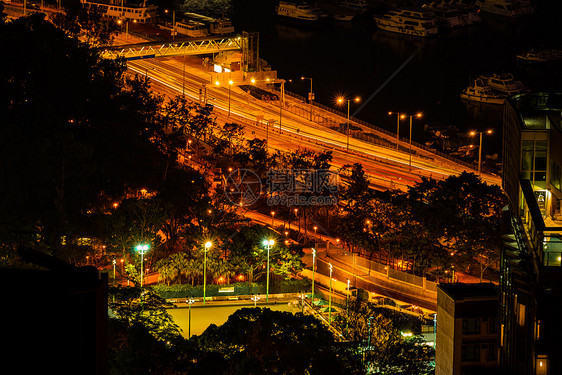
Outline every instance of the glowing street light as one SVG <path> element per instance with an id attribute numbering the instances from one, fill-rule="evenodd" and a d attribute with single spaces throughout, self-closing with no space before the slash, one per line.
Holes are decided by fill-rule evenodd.
<path id="1" fill-rule="evenodd" d="M 478 169 L 478 173 L 480 176 L 481 172 L 481 168 L 482 150 L 482 133 L 491 134 L 494 132 L 491 129 L 489 130 L 482 132 L 483 131 L 478 132 L 476 131 L 472 131 L 468 134 L 471 136 L 475 136 L 477 134 L 479 134 L 479 150 Z"/>
<path id="2" fill-rule="evenodd" d="M 143 261 L 144 259 L 144 255 L 150 248 L 151 247 L 147 244 L 140 244 L 135 247 L 136 251 L 141 254 L 141 273 L 140 277 L 141 279 L 140 283 L 141 289 L 143 285 L 144 271 Z"/>
<path id="3" fill-rule="evenodd" d="M 275 211 L 271 211 L 272 223 L 272 227 L 274 227 L 274 216 L 276 212 Z"/>
<path id="4" fill-rule="evenodd" d="M 399 112 L 395 112 L 389 111 L 388 114 L 389 116 L 394 114 L 397 115 L 397 130 L 396 137 L 398 141 L 400 138 L 399 134 L 400 120 L 405 118 L 406 117 Z M 398 142 L 397 144 L 397 149 L 398 147 Z"/>
<path id="5" fill-rule="evenodd" d="M 312 249 L 313 261 L 312 269 L 313 273 L 312 278 L 312 289 L 311 293 L 312 303 L 314 306 L 314 301 L 315 297 L 314 293 L 315 281 L 315 265 L 316 251 L 313 247 Z"/>
<path id="6" fill-rule="evenodd" d="M 349 151 L 350 121 L 350 105 L 351 99 L 346 99 L 342 97 L 341 97 L 337 99 L 337 103 L 341 104 L 347 101 L 347 121 L 346 126 L 347 140 L 346 147 L 347 151 Z M 358 102 L 361 100 L 358 96 L 353 99 L 354 102 Z"/>
<path id="7" fill-rule="evenodd" d="M 312 102 L 314 99 L 314 95 L 312 85 L 312 78 L 305 77 L 301 77 L 301 80 L 310 80 L 310 91 L 308 97 L 310 108 L 310 121 L 312 121 L 313 113 L 313 107 Z"/>
<path id="8" fill-rule="evenodd" d="M 330 326 L 332 321 L 331 318 L 331 314 L 332 310 L 331 306 L 332 298 L 332 279 L 333 267 L 331 263 L 329 263 L 330 274 L 329 291 L 329 319 L 328 319 Z"/>
<path id="9" fill-rule="evenodd" d="M 346 305 L 346 337 L 349 337 L 349 303 L 350 285 L 350 281 L 351 280 L 347 279 L 347 286 Z"/>
<path id="10" fill-rule="evenodd" d="M 208 249 L 212 246 L 212 242 L 208 241 L 204 244 L 205 249 L 204 252 L 204 279 L 203 298 L 203 303 L 205 306 L 206 302 L 206 269 L 207 257 L 207 253 Z"/>
<path id="11" fill-rule="evenodd" d="M 257 301 L 261 300 L 260 299 L 260 296 L 256 294 L 257 295 L 253 295 L 252 294 L 251 299 L 254 303 L 254 307 L 258 306 L 257 305 Z"/>
<path id="12" fill-rule="evenodd" d="M 270 240 L 265 240 L 263 241 L 263 245 L 267 247 L 267 263 L 266 292 L 266 302 L 268 302 L 269 288 L 269 280 L 270 268 L 269 261 L 270 251 L 270 247 L 274 245 L 275 243 L 276 242 L 272 239 L 268 239 Z"/>
<path id="13" fill-rule="evenodd" d="M 417 113 L 413 115 L 403 115 L 404 117 L 402 118 L 408 117 L 410 118 L 410 122 L 409 141 L 409 172 L 411 169 L 412 149 L 412 119 L 413 117 L 420 118 L 423 116 L 422 113 Z"/>

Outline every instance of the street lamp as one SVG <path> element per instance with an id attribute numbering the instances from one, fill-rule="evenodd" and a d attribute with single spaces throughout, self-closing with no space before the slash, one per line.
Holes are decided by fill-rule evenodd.
<path id="1" fill-rule="evenodd" d="M 272 227 L 274 227 L 274 219 L 275 211 L 271 211 L 272 223 Z"/>
<path id="2" fill-rule="evenodd" d="M 116 264 L 117 262 L 114 257 L 112 262 L 113 266 L 113 285 L 115 288 L 116 282 Z"/>
<path id="3" fill-rule="evenodd" d="M 341 104 L 347 101 L 347 121 L 346 125 L 347 141 L 346 148 L 348 152 L 349 150 L 349 143 L 350 123 L 350 105 L 351 99 L 346 99 L 342 97 L 341 97 L 337 99 L 337 103 Z M 360 97 L 355 97 L 352 101 L 358 102 L 360 101 Z"/>
<path id="4" fill-rule="evenodd" d="M 304 314 L 304 303 L 306 296 L 304 292 L 301 292 L 301 294 L 299 296 L 301 300 L 301 314 Z"/>
<path id="5" fill-rule="evenodd" d="M 144 254 L 149 250 L 150 246 L 147 244 L 140 244 L 136 246 L 135 250 L 141 254 L 141 276 L 140 274 L 141 279 L 140 283 L 141 289 L 143 285 L 143 279 L 144 275 L 143 273 L 144 269 L 143 268 L 143 264 Z"/>
<path id="6" fill-rule="evenodd" d="M 350 285 L 350 281 L 351 280 L 347 279 L 347 286 L 346 305 L 346 337 L 349 338 L 349 303 Z"/>
<path id="7" fill-rule="evenodd" d="M 208 241 L 204 244 L 205 249 L 204 252 L 204 279 L 203 298 L 203 303 L 205 306 L 206 302 L 206 271 L 207 253 L 208 249 L 212 246 L 212 242 Z"/>
<path id="8" fill-rule="evenodd" d="M 412 119 L 413 117 L 420 118 L 422 117 L 422 113 L 417 113 L 417 114 L 406 116 L 405 114 L 403 118 L 408 117 L 410 118 L 410 124 L 409 122 L 410 127 L 409 136 L 409 172 L 411 169 L 412 149 Z"/>
<path id="9" fill-rule="evenodd" d="M 482 133 L 491 134 L 494 132 L 490 129 L 488 130 L 483 132 L 481 130 L 480 132 L 474 131 L 469 132 L 470 136 L 474 136 L 477 134 L 479 134 L 479 149 L 478 168 L 478 172 L 479 176 L 481 173 L 481 168 L 482 148 Z"/>
<path id="10" fill-rule="evenodd" d="M 400 120 L 405 118 L 405 115 L 402 114 L 398 112 L 388 112 L 388 114 L 389 116 L 394 114 L 397 115 L 397 131 L 396 136 L 397 140 L 400 140 L 399 130 L 400 126 Z M 398 149 L 398 142 L 396 148 Z"/>
<path id="11" fill-rule="evenodd" d="M 314 99 L 314 95 L 312 87 L 312 78 L 305 77 L 301 77 L 301 80 L 310 80 L 310 91 L 308 97 L 310 108 L 310 121 L 312 121 L 313 111 L 313 107 L 312 102 Z"/>
<path id="12" fill-rule="evenodd" d="M 316 251 L 313 247 L 312 249 L 313 261 L 312 269 L 313 273 L 312 278 L 312 291 L 311 295 L 312 301 L 312 305 L 314 305 L 314 301 L 315 297 L 314 293 L 315 279 L 315 265 Z"/>
<path id="13" fill-rule="evenodd" d="M 368 320 L 368 350 L 370 350 L 371 338 L 371 322 L 374 317 L 369 317 Z"/>
<path id="14" fill-rule="evenodd" d="M 268 302 L 269 288 L 269 277 L 270 269 L 269 265 L 270 247 L 273 246 L 276 242 L 272 239 L 268 239 L 270 240 L 264 240 L 263 243 L 264 246 L 267 246 L 267 263 L 266 292 L 266 302 Z"/>
<path id="15" fill-rule="evenodd" d="M 257 301 L 261 300 L 260 299 L 259 295 L 255 294 L 257 295 L 253 295 L 252 294 L 251 299 L 254 303 L 254 307 L 258 306 L 257 305 Z"/>
<path id="16" fill-rule="evenodd" d="M 329 319 L 328 319 L 330 326 L 331 324 L 331 312 L 332 292 L 332 279 L 333 267 L 331 263 L 329 263 L 330 274 L 329 291 Z"/>
<path id="17" fill-rule="evenodd" d="M 189 308 L 189 316 L 188 333 L 188 339 L 190 339 L 191 335 L 191 306 L 195 301 L 194 299 L 190 297 L 186 302 L 188 304 Z"/>
<path id="18" fill-rule="evenodd" d="M 231 112 L 231 86 L 233 85 L 233 81 L 231 80 L 229 80 L 228 83 L 228 116 L 230 116 Z"/>

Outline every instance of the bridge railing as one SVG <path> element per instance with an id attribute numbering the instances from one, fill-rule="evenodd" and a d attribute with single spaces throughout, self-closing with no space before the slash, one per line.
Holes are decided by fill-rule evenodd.
<path id="1" fill-rule="evenodd" d="M 350 124 L 354 123 L 362 125 L 391 138 L 378 142 L 374 142 L 378 145 L 385 147 L 392 148 L 396 147 L 400 147 L 400 143 L 409 143 L 409 139 L 402 139 L 397 140 L 396 134 L 387 130 L 357 118 L 350 116 Z M 429 152 L 443 158 L 472 170 L 477 170 L 477 164 L 468 162 L 434 149 L 414 141 L 412 141 L 412 146 Z M 336 109 L 313 101 L 312 106 L 331 113 L 344 119 L 346 119 L 347 115 Z M 306 104 L 308 100 L 304 97 L 286 90 L 284 92 L 286 95 L 301 101 Z M 338 123 L 330 119 L 326 121 L 336 124 Z M 279 91 L 278 87 L 273 87 L 273 90 Z M 417 157 L 424 157 L 418 153 Z M 371 139 L 369 143 L 373 143 Z"/>

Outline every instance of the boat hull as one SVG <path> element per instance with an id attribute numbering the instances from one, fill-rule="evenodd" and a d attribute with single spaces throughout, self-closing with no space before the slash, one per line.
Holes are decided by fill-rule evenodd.
<path id="1" fill-rule="evenodd" d="M 506 99 L 504 98 L 490 98 L 490 97 L 471 94 L 468 94 L 464 92 L 460 94 L 461 99 L 463 99 L 469 101 L 482 103 L 499 105 L 504 104 L 504 103 Z"/>

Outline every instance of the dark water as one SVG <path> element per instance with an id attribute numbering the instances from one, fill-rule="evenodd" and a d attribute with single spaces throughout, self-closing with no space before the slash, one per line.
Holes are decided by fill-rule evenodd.
<path id="1" fill-rule="evenodd" d="M 312 77 L 316 101 L 336 108 L 335 99 L 338 95 L 361 96 L 364 104 L 355 116 L 391 131 L 396 132 L 396 117 L 387 115 L 389 111 L 400 111 L 409 113 L 424 112 L 423 120 L 415 120 L 414 139 L 421 142 L 425 141 L 424 126 L 453 125 L 462 130 L 484 130 L 490 128 L 497 130 L 485 149 L 485 153 L 500 152 L 502 107 L 478 104 L 468 105 L 459 100 L 459 93 L 480 73 L 510 72 L 530 87 L 546 90 L 561 90 L 562 75 L 559 69 L 546 68 L 534 69 L 517 65 L 516 54 L 531 48 L 562 48 L 559 29 L 561 13 L 540 3 L 535 15 L 522 19 L 510 19 L 480 13 L 485 22 L 427 39 L 410 38 L 376 29 L 370 17 L 364 22 L 343 25 L 335 23 L 321 27 L 316 27 L 287 23 L 273 16 L 273 2 L 254 0 L 238 0 L 233 3 L 233 19 L 237 31 L 260 31 L 260 57 L 266 60 L 281 78 L 294 80 L 286 85 L 286 89 L 305 96 L 310 89 L 310 81 L 300 81 L 301 76 Z M 408 123 L 404 120 L 401 125 L 401 136 L 408 137 Z M 351 107 L 352 114 L 361 106 Z M 393 78 L 386 82 L 394 74 Z"/>

